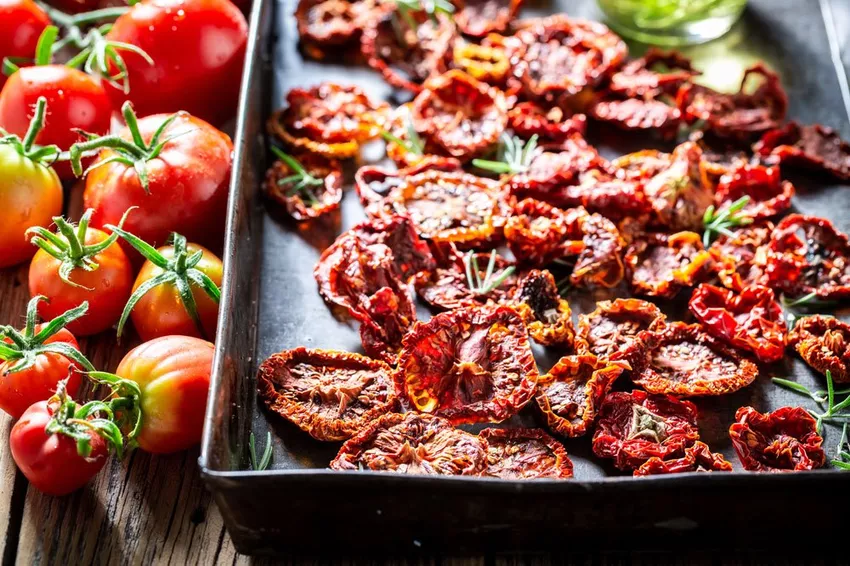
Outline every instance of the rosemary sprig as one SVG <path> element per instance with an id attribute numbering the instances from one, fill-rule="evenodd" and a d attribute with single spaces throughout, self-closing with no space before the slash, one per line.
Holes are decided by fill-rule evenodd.
<path id="1" fill-rule="evenodd" d="M 796 322 L 801 316 L 800 310 L 808 312 L 829 307 L 836 303 L 833 301 L 825 301 L 818 298 L 817 292 L 812 292 L 795 299 L 791 299 L 782 294 L 779 299 L 780 304 L 785 312 L 786 324 L 792 329 Z"/>
<path id="2" fill-rule="evenodd" d="M 835 458 L 830 461 L 832 465 L 837 468 L 850 471 L 850 440 L 848 440 L 848 423 L 844 423 L 842 430 L 842 434 L 836 449 Z"/>
<path id="3" fill-rule="evenodd" d="M 703 243 L 707 249 L 716 235 L 721 234 L 731 237 L 735 237 L 730 228 L 745 226 L 751 224 L 753 221 L 752 217 L 741 214 L 742 209 L 749 203 L 750 197 L 745 195 L 732 203 L 717 210 L 713 204 L 706 209 L 703 219 L 704 228 Z"/>
<path id="4" fill-rule="evenodd" d="M 272 449 L 272 439 L 271 432 L 267 432 L 266 443 L 262 455 L 258 460 L 257 456 L 255 436 L 252 431 L 249 438 L 249 454 L 251 469 L 255 471 L 262 471 L 268 469 L 272 459 L 273 450 Z"/>
<path id="5" fill-rule="evenodd" d="M 789 390 L 808 396 L 816 402 L 822 410 L 824 403 L 827 409 L 822 413 L 812 410 L 807 410 L 817 420 L 817 432 L 821 433 L 823 422 L 842 423 L 850 423 L 850 412 L 844 412 L 850 405 L 850 389 L 836 391 L 830 370 L 826 370 L 825 374 L 827 383 L 827 390 L 814 392 L 801 384 L 789 380 L 778 378 L 772 378 L 773 383 Z M 840 401 L 836 403 L 836 396 L 847 395 Z"/>
<path id="6" fill-rule="evenodd" d="M 514 136 L 503 135 L 500 146 L 497 160 L 474 159 L 472 163 L 475 167 L 498 174 L 517 174 L 527 172 L 533 160 L 539 155 L 540 151 L 537 144 L 538 137 L 535 133 L 526 143 L 519 138 Z"/>
<path id="7" fill-rule="evenodd" d="M 310 205 L 318 203 L 318 199 L 310 188 L 320 186 L 325 182 L 323 180 L 313 176 L 293 157 L 274 146 L 270 148 L 276 156 L 294 171 L 294 174 L 283 178 L 277 181 L 278 185 L 281 186 L 294 183 L 293 187 L 287 191 L 287 196 L 291 197 L 299 194 L 307 199 Z"/>
<path id="8" fill-rule="evenodd" d="M 482 296 L 488 294 L 500 286 L 508 277 L 514 273 L 515 267 L 511 266 L 494 273 L 496 258 L 496 251 L 492 249 L 483 280 L 480 275 L 480 271 L 476 256 L 472 250 L 466 253 L 463 259 L 468 286 L 474 296 Z"/>
<path id="9" fill-rule="evenodd" d="M 381 135 L 387 142 L 395 144 L 402 148 L 408 153 L 418 156 L 424 155 L 425 145 L 415 128 L 409 114 L 405 118 L 405 131 L 406 139 L 402 139 L 388 131 L 382 131 Z"/>

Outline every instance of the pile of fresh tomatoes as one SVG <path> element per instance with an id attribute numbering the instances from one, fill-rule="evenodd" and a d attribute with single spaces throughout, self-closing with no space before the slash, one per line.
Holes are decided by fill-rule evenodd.
<path id="1" fill-rule="evenodd" d="M 63 495 L 84 486 L 104 465 L 110 453 L 120 458 L 132 447 L 159 454 L 183 450 L 199 443 L 210 380 L 223 265 L 213 250 L 221 250 L 233 153 L 231 138 L 217 128 L 234 116 L 247 41 L 247 24 L 240 7 L 227 0 L 146 0 L 127 6 L 100 6 L 97 0 L 55 0 L 50 6 L 31 0 L 0 0 L 0 57 L 5 75 L 0 83 L 0 269 L 31 261 L 28 278 L 31 297 L 23 329 L 0 325 L 0 408 L 18 420 L 11 431 L 10 448 L 16 463 L 33 485 L 48 494 Z M 76 338 L 116 329 L 120 338 L 128 319 L 144 342 L 127 354 L 113 373 L 98 371 L 81 350 Z M 84 214 L 75 222 L 62 217 L 67 189 L 79 179 L 84 185 Z M 83 380 L 92 379 L 94 392 L 107 390 L 105 397 L 76 402 Z"/>

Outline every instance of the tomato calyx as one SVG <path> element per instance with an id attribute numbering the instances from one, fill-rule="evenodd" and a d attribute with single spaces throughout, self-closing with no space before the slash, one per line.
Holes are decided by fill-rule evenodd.
<path id="1" fill-rule="evenodd" d="M 121 337 L 127 319 L 139 300 L 148 292 L 161 285 L 170 284 L 174 286 L 186 310 L 203 338 L 206 334 L 203 328 L 192 291 L 192 284 L 200 288 L 217 304 L 220 300 L 220 289 L 210 277 L 196 267 L 203 257 L 203 250 L 198 250 L 190 255 L 187 250 L 187 241 L 185 237 L 173 232 L 171 239 L 174 252 L 172 259 L 167 259 L 154 247 L 118 226 L 107 224 L 106 228 L 117 234 L 140 253 L 143 257 L 162 270 L 160 274 L 142 283 L 130 297 L 118 323 L 117 336 Z"/>
<path id="2" fill-rule="evenodd" d="M 9 145 L 19 154 L 33 162 L 46 166 L 50 165 L 59 159 L 61 151 L 57 145 L 39 146 L 35 144 L 35 139 L 43 128 L 47 102 L 46 97 L 39 97 L 36 105 L 35 112 L 28 129 L 23 139 L 16 135 L 7 133 L 0 127 L 0 145 Z"/>
<path id="3" fill-rule="evenodd" d="M 89 458 L 92 452 L 90 431 L 92 431 L 103 438 L 119 459 L 123 456 L 124 448 L 124 439 L 121 431 L 114 421 L 115 415 L 110 405 L 102 401 L 91 401 L 81 406 L 67 394 L 66 387 L 67 380 L 63 380 L 58 383 L 55 395 L 48 400 L 48 406 L 52 414 L 52 418 L 45 427 L 46 435 L 61 434 L 75 440 L 78 454 L 83 458 Z"/>
<path id="4" fill-rule="evenodd" d="M 126 437 L 127 449 L 136 448 L 137 443 L 136 439 L 141 432 L 143 424 L 143 413 L 141 407 L 141 389 L 137 382 L 108 372 L 98 371 L 91 371 L 87 375 L 95 382 L 101 385 L 106 385 L 111 391 L 107 401 L 96 401 L 91 403 L 98 403 L 104 407 L 104 412 L 108 412 L 117 428 Z"/>
<path id="5" fill-rule="evenodd" d="M 62 355 L 86 370 L 91 372 L 95 369 L 91 362 L 76 348 L 65 342 L 44 343 L 71 322 L 83 316 L 88 311 L 88 302 L 84 302 L 77 307 L 69 310 L 44 325 L 38 333 L 35 332 L 36 325 L 38 304 L 42 301 L 48 301 L 46 297 L 39 295 L 30 300 L 27 307 L 25 328 L 22 332 L 10 326 L 0 326 L 0 339 L 8 339 L 0 342 L 0 360 L 9 361 L 17 360 L 5 373 L 5 375 L 22 371 L 31 367 L 36 363 L 36 356 L 50 353 Z"/>

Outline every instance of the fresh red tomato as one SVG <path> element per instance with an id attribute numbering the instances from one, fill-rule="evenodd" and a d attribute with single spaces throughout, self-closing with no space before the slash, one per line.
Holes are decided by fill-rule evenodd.
<path id="1" fill-rule="evenodd" d="M 35 52 L 39 37 L 46 27 L 50 24 L 50 20 L 44 10 L 31 0 L 0 0 L 0 61 L 6 57 L 15 58 L 31 58 Z M 6 79 L 5 75 L 0 75 L 0 88 L 5 83 Z"/>
<path id="2" fill-rule="evenodd" d="M 248 27 L 245 18 L 238 8 L 228 0 L 143 0 L 118 19 L 107 36 L 108 40 L 134 45 L 145 51 L 155 62 L 151 65 L 137 54 L 128 52 L 123 55 L 130 77 L 130 93 L 126 94 L 118 88 L 109 87 L 117 108 L 124 100 L 131 100 L 141 116 L 183 110 L 218 125 L 235 114 L 246 48 Z"/>
<path id="3" fill-rule="evenodd" d="M 94 169 L 88 174 L 83 198 L 85 206 L 95 210 L 91 225 L 100 228 L 108 224 L 117 224 L 129 207 L 137 207 L 124 224 L 126 229 L 154 246 L 163 245 L 172 232 L 178 231 L 191 240 L 213 247 L 221 247 L 232 162 L 233 145 L 229 137 L 204 121 L 182 112 L 175 115 L 156 140 L 151 141 L 157 130 L 170 116 L 155 115 L 138 120 L 138 135 L 146 147 L 137 145 L 129 128 L 122 131 L 120 137 L 130 142 L 135 149 L 104 149 L 97 159 L 106 160 L 116 157 L 129 158 L 131 163 L 141 160 L 146 162 L 147 189 L 132 165 L 117 161 Z M 71 152 L 101 147 L 102 139 L 78 144 Z M 125 105 L 124 112 L 128 124 L 135 124 L 136 120 L 129 105 Z M 156 141 L 166 141 L 159 152 L 155 152 Z"/>
<path id="4" fill-rule="evenodd" d="M 45 319 L 51 319 L 84 302 L 88 302 L 89 310 L 84 316 L 68 324 L 67 329 L 77 335 L 90 335 L 104 331 L 118 322 L 122 311 L 130 295 L 133 283 L 133 270 L 129 259 L 117 241 L 117 237 L 87 226 L 93 211 L 89 210 L 83 216 L 78 227 L 74 226 L 61 217 L 53 218 L 58 230 L 56 234 L 51 234 L 44 228 L 39 227 L 31 229 L 34 243 L 40 248 L 32 260 L 29 272 L 29 288 L 31 296 L 43 295 L 50 299 L 39 304 L 39 315 Z"/>
<path id="5" fill-rule="evenodd" d="M 200 442 L 209 388 L 214 349 L 214 344 L 197 338 L 182 336 L 165 336 L 142 344 L 128 353 L 119 364 L 116 373 L 121 378 L 137 382 L 140 392 L 141 429 L 135 439 L 141 449 L 154 453 L 170 453 L 190 448 Z"/>

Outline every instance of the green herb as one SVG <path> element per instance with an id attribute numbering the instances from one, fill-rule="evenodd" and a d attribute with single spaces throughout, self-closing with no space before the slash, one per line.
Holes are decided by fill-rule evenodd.
<path id="1" fill-rule="evenodd" d="M 517 137 L 503 135 L 497 160 L 473 159 L 472 164 L 477 167 L 498 174 L 517 174 L 527 172 L 532 162 L 540 153 L 537 145 L 538 137 L 535 133 L 526 143 Z"/>
<path id="2" fill-rule="evenodd" d="M 260 459 L 258 460 L 257 456 L 255 436 L 252 431 L 249 438 L 249 454 L 251 469 L 255 471 L 262 471 L 268 469 L 271 462 L 273 453 L 272 446 L 272 439 L 271 432 L 267 432 L 266 443 L 263 453 Z"/>
<path id="3" fill-rule="evenodd" d="M 483 280 L 481 277 L 476 255 L 471 251 L 466 254 L 463 259 L 468 286 L 474 295 L 479 296 L 487 295 L 501 285 L 515 270 L 515 266 L 510 266 L 498 272 L 494 273 L 496 258 L 496 251 L 492 250 Z"/>
<path id="4" fill-rule="evenodd" d="M 277 184 L 281 186 L 294 183 L 293 187 L 287 191 L 287 196 L 291 197 L 299 194 L 307 199 L 311 205 L 318 203 L 318 199 L 310 188 L 320 186 L 325 182 L 323 180 L 313 176 L 293 157 L 274 146 L 270 148 L 276 156 L 294 171 L 294 174 L 278 180 Z"/>
<path id="5" fill-rule="evenodd" d="M 753 218 L 741 213 L 742 209 L 749 203 L 750 197 L 746 195 L 731 203 L 716 210 L 713 204 L 706 209 L 703 219 L 704 228 L 703 241 L 704 246 L 708 248 L 714 238 L 719 234 L 734 238 L 736 236 L 730 230 L 730 228 L 745 226 L 753 223 Z"/>
<path id="6" fill-rule="evenodd" d="M 402 139 L 387 131 L 382 131 L 381 134 L 384 139 L 389 142 L 397 145 L 402 148 L 408 153 L 419 156 L 424 155 L 424 142 L 419 135 L 414 126 L 409 114 L 408 114 L 405 121 L 405 131 L 406 139 Z"/>
<path id="7" fill-rule="evenodd" d="M 818 298 L 817 292 L 812 292 L 795 299 L 790 299 L 783 294 L 780 297 L 780 303 L 785 313 L 786 321 L 789 327 L 793 328 L 797 321 L 801 316 L 800 309 L 809 312 L 829 307 L 834 305 L 835 301 L 825 301 Z"/>
<path id="8" fill-rule="evenodd" d="M 817 429 L 820 434 L 823 422 L 842 423 L 850 423 L 850 412 L 844 412 L 850 405 L 850 389 L 836 391 L 830 370 L 826 371 L 827 390 L 812 391 L 801 384 L 781 378 L 772 378 L 773 383 L 787 389 L 808 396 L 818 404 L 821 410 L 826 403 L 826 410 L 822 413 L 811 410 L 808 411 L 817 421 Z M 843 399 L 836 403 L 836 396 L 846 395 Z"/>

